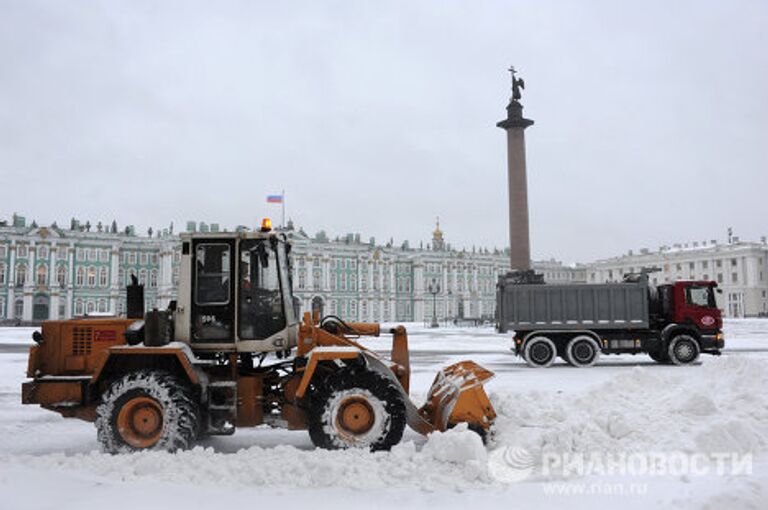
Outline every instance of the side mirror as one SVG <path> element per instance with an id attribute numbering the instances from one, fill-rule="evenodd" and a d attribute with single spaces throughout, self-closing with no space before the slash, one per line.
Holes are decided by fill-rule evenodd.
<path id="1" fill-rule="evenodd" d="M 265 268 L 269 266 L 269 257 L 266 249 L 264 243 L 259 243 L 256 248 L 257 255 L 258 255 L 261 266 Z"/>

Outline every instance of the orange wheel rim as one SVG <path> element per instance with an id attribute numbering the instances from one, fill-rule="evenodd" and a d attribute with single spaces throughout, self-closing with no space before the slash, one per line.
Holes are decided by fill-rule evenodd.
<path id="1" fill-rule="evenodd" d="M 163 426 L 163 409 L 157 401 L 148 397 L 135 397 L 124 404 L 117 417 L 117 425 L 119 434 L 127 444 L 135 448 L 148 448 L 154 445 L 161 437 Z"/>
<path id="2" fill-rule="evenodd" d="M 339 408 L 337 423 L 342 430 L 351 435 L 361 435 L 369 431 L 373 426 L 375 419 L 375 413 L 366 398 L 356 396 L 345 399 L 341 404 Z"/>

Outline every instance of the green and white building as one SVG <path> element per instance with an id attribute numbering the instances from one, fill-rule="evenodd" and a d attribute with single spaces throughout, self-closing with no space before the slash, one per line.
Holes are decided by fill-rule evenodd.
<path id="1" fill-rule="evenodd" d="M 323 232 L 310 236 L 290 223 L 285 230 L 294 243 L 292 252 L 294 293 L 302 310 L 320 309 L 323 314 L 335 314 L 346 320 L 391 322 L 424 321 L 435 315 L 442 320 L 457 318 L 492 319 L 495 311 L 495 288 L 497 277 L 509 269 L 509 255 L 506 251 L 485 249 L 457 250 L 447 245 L 438 224 L 427 247 L 412 248 L 408 245 L 378 244 L 372 239 L 363 243 L 357 233 L 330 240 Z M 83 225 L 73 219 L 69 227 L 28 225 L 24 218 L 14 215 L 11 222 L 0 222 L 0 321 L 29 322 L 99 313 L 120 314 L 125 311 L 125 288 L 133 273 L 145 287 L 146 308 L 163 308 L 177 296 L 181 239 L 169 229 L 139 237 L 130 226 L 119 233 L 114 222 L 111 227 Z M 584 267 L 571 267 L 552 260 L 534 263 L 535 268 L 544 273 L 546 281 L 561 282 L 584 281 Z M 216 224 L 188 222 L 187 231 L 219 231 Z"/>

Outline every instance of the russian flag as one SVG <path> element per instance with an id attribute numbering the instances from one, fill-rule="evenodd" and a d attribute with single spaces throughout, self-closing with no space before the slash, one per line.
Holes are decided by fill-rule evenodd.
<path id="1" fill-rule="evenodd" d="M 268 195 L 267 198 L 267 203 L 283 203 L 283 195 Z"/>

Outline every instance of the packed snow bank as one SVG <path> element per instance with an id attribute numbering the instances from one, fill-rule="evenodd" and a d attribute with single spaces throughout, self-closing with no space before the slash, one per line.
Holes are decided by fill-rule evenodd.
<path id="1" fill-rule="evenodd" d="M 146 452 L 129 455 L 110 455 L 95 453 L 73 455 L 19 456 L 0 456 L 0 464 L 16 463 L 39 469 L 83 470 L 112 479 L 134 481 L 142 479 L 198 485 L 268 486 L 274 488 L 306 488 L 339 487 L 357 489 L 371 489 L 397 487 L 418 487 L 429 489 L 440 487 L 463 488 L 489 483 L 486 465 L 486 452 L 478 435 L 465 429 L 459 428 L 442 433 L 431 434 L 420 451 L 412 441 L 401 443 L 388 452 L 371 453 L 359 450 L 342 450 L 336 451 L 316 450 L 304 451 L 291 446 L 278 446 L 274 448 L 263 448 L 256 446 L 231 454 L 216 453 L 213 449 L 200 447 L 172 454 L 161 452 Z"/>
<path id="2" fill-rule="evenodd" d="M 401 443 L 388 452 L 302 450 L 290 445 L 265 448 L 256 445 L 229 455 L 201 447 L 175 454 L 157 452 L 112 456 L 94 452 L 74 455 L 0 455 L 0 465 L 20 464 L 38 470 L 84 471 L 111 479 L 163 481 L 197 485 L 215 485 L 323 488 L 377 489 L 403 487 L 431 490 L 442 488 L 461 489 L 499 484 L 489 471 L 488 455 L 508 447 L 522 449 L 535 459 L 543 452 L 642 452 L 679 451 L 696 453 L 749 452 L 762 455 L 768 451 L 768 392 L 768 360 L 723 357 L 689 369 L 632 368 L 581 393 L 536 392 L 524 388 L 491 395 L 499 416 L 489 454 L 477 435 L 461 426 L 443 433 L 431 434 L 420 447 L 412 441 Z"/>
<path id="3" fill-rule="evenodd" d="M 739 357 L 723 357 L 709 360 L 701 366 L 662 372 L 655 367 L 635 367 L 579 394 L 555 394 L 521 390 L 518 394 L 491 395 L 499 416 L 497 423 L 497 441 L 499 445 L 510 445 L 525 449 L 535 457 L 544 452 L 579 452 L 624 451 L 628 452 L 671 451 L 711 453 L 734 452 L 739 453 L 766 452 L 768 445 L 768 360 Z M 701 371 L 692 378 L 691 370 Z"/>

